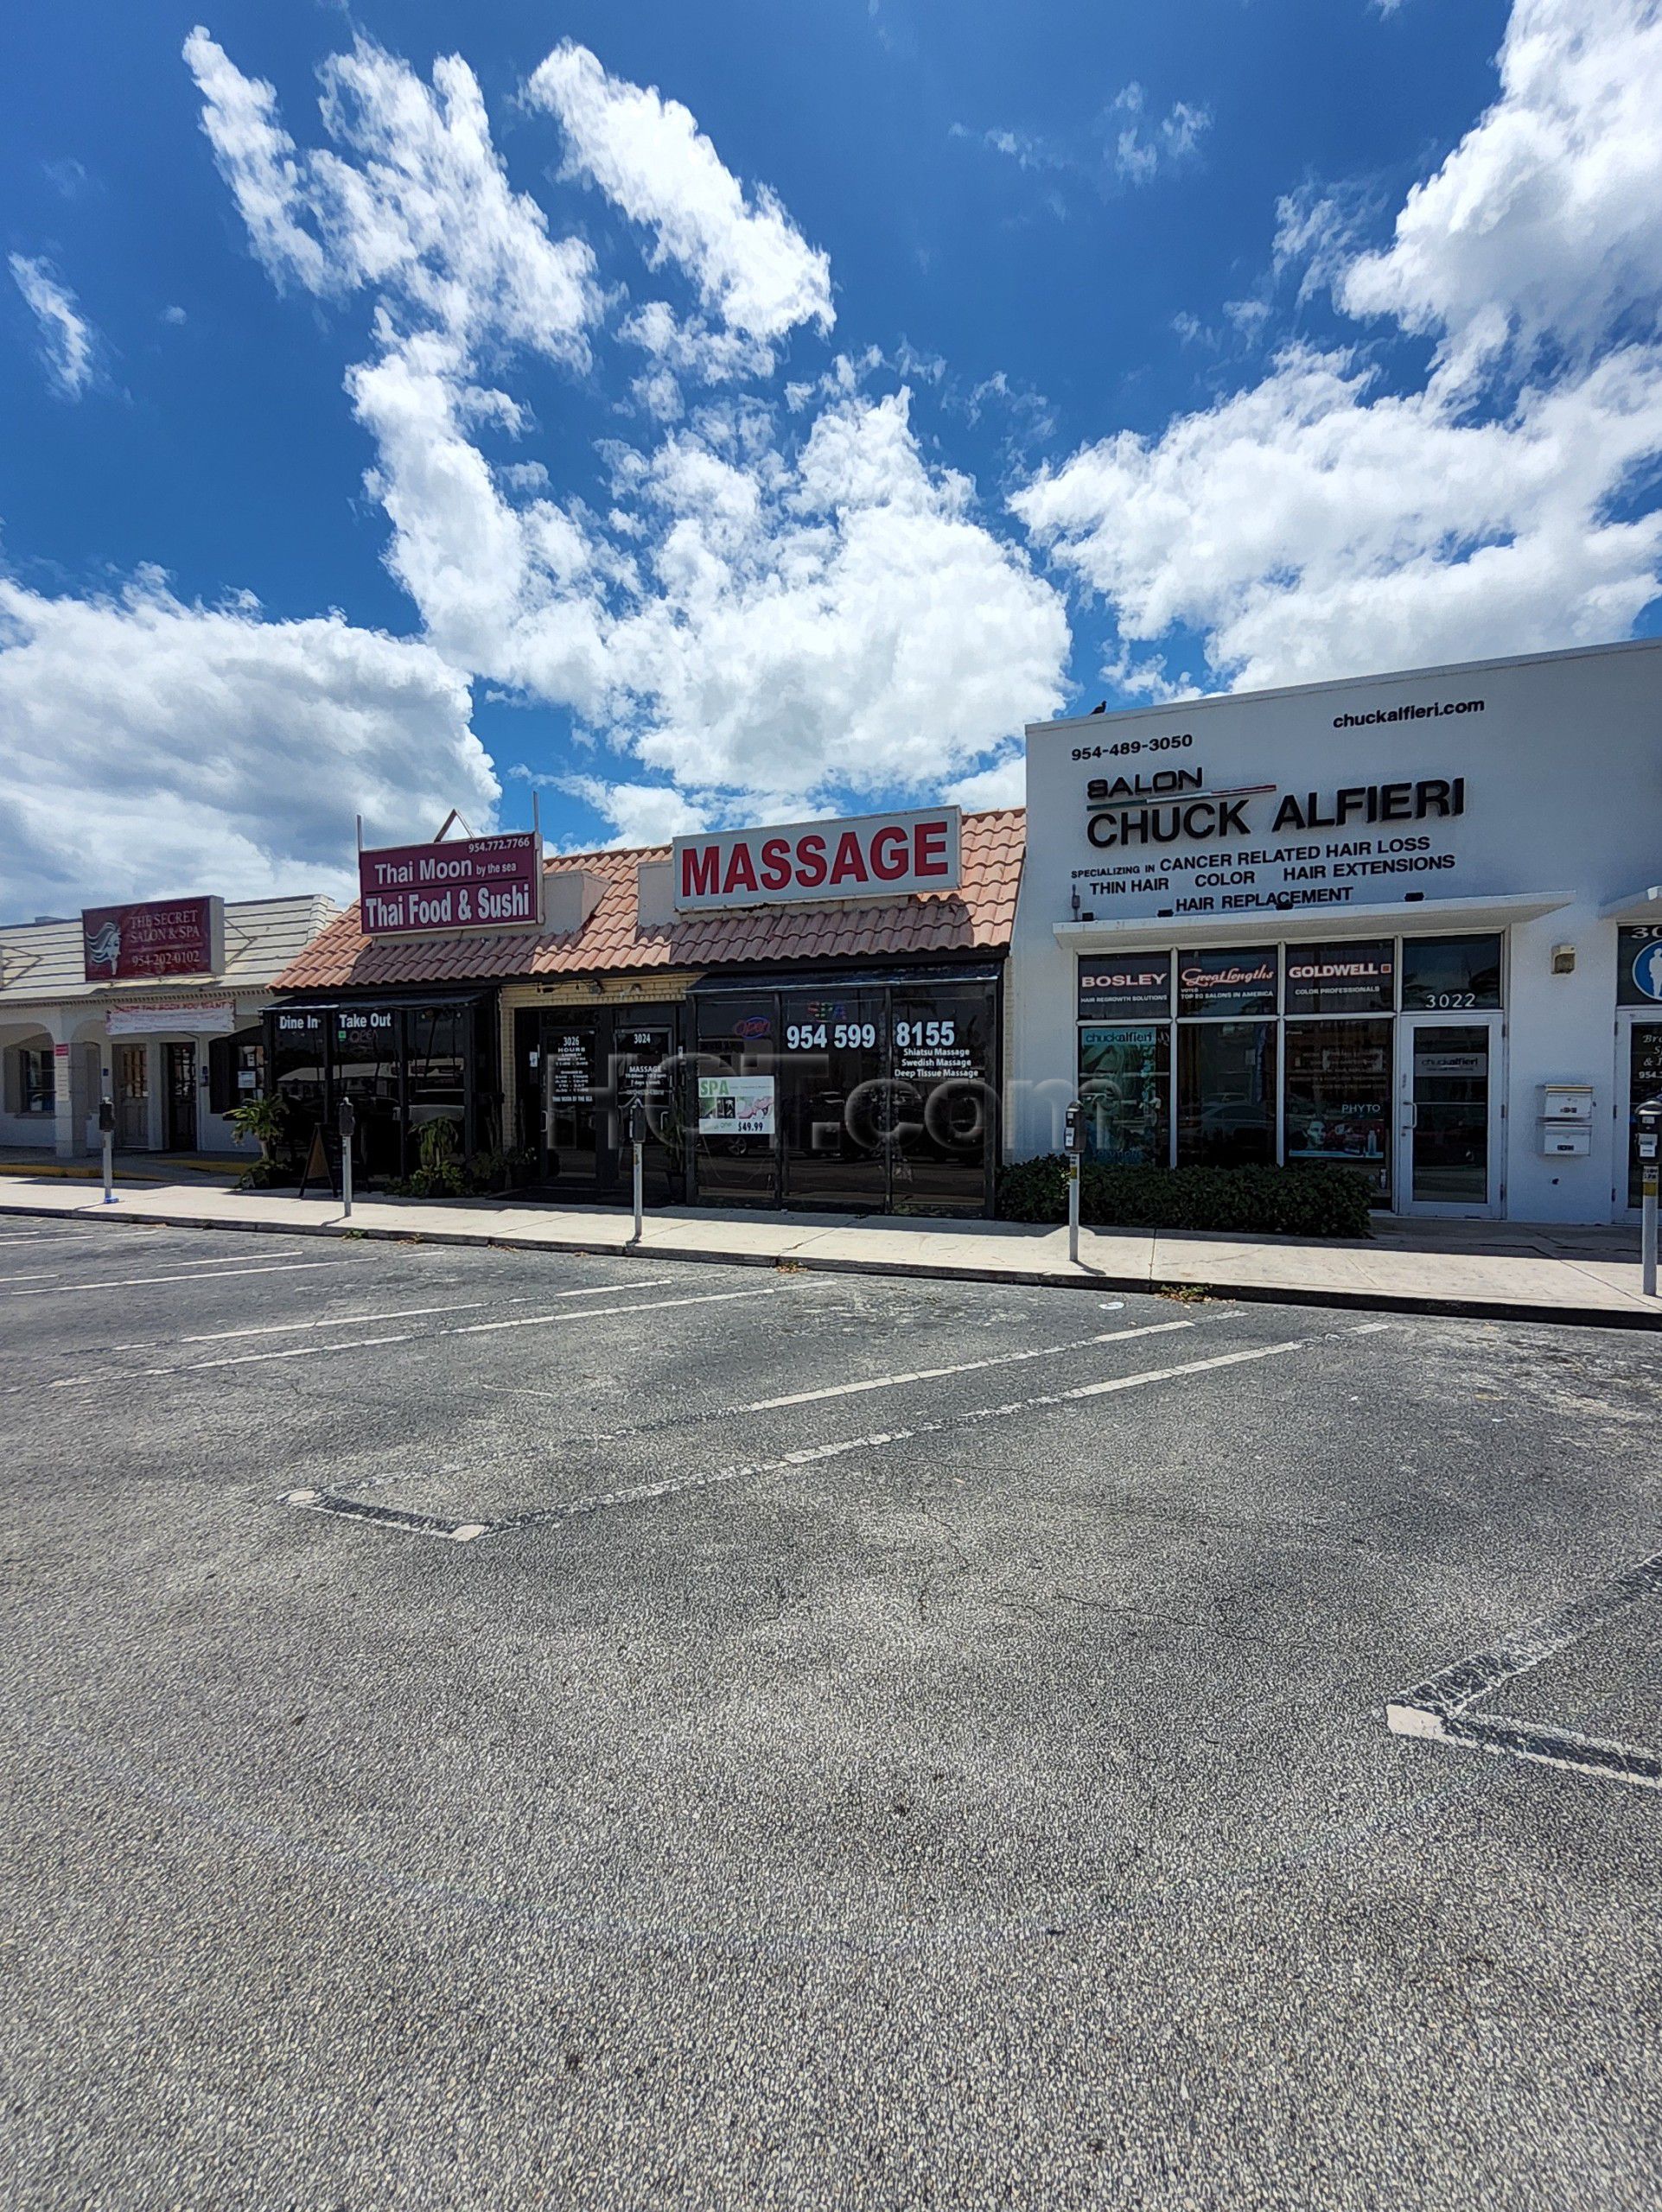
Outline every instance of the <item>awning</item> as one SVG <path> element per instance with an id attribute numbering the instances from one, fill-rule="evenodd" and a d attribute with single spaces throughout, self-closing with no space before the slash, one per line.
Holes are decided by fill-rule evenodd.
<path id="1" fill-rule="evenodd" d="M 1500 930 L 1564 908 L 1574 903 L 1570 893 L 1519 894 L 1487 898 L 1462 898 L 1300 909 L 1258 908 L 1250 912 L 1191 914 L 1057 923 L 1053 932 L 1060 945 L 1080 952 L 1149 950 L 1176 944 L 1224 946 L 1279 940 L 1303 941 Z"/>
<path id="2" fill-rule="evenodd" d="M 1599 911 L 1601 919 L 1620 923 L 1662 924 L 1662 883 L 1633 893 L 1601 907 Z"/>

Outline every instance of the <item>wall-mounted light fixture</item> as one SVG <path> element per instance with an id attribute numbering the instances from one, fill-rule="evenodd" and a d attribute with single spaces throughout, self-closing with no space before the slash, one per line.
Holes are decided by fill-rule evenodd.
<path id="1" fill-rule="evenodd" d="M 1566 975 L 1575 972 L 1576 952 L 1575 944 L 1564 943 L 1554 945 L 1551 950 L 1551 969 L 1553 975 Z"/>

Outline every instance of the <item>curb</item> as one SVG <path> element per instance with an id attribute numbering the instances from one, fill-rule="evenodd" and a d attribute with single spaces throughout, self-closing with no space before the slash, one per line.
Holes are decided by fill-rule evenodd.
<path id="1" fill-rule="evenodd" d="M 786 1267 L 808 1272 L 1090 1291 L 1112 1290 L 1148 1295 L 1181 1290 L 1236 1302 L 1662 1332 L 1662 1300 L 1653 1315 L 1641 1311 L 1403 1293 L 1155 1281 L 1136 1274 L 1035 1269 L 1018 1273 L 967 1265 L 736 1252 L 718 1249 L 599 1244 L 579 1237 L 551 1237 L 446 1229 L 439 1224 L 404 1227 L 349 1225 L 341 1221 L 299 1223 L 233 1222 L 156 1211 L 111 1217 L 99 1209 L 99 1217 L 142 1226 L 409 1243 L 420 1243 L 556 1254 L 777 1268 Z M 0 1196 L 0 1214 L 59 1220 L 76 1217 L 61 1208 L 13 1203 Z"/>

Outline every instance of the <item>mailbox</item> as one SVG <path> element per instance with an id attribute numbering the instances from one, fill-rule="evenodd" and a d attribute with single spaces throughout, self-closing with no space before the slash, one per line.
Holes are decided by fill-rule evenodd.
<path id="1" fill-rule="evenodd" d="M 1542 1099 L 1541 1117 L 1544 1121 L 1590 1123 L 1593 1118 L 1594 1086 L 1584 1084 L 1545 1084 L 1541 1086 Z"/>
<path id="2" fill-rule="evenodd" d="M 1544 1122 L 1540 1150 L 1545 1156 L 1559 1158 L 1589 1156 L 1591 1131 L 1586 1124 L 1573 1122 L 1557 1123 Z"/>

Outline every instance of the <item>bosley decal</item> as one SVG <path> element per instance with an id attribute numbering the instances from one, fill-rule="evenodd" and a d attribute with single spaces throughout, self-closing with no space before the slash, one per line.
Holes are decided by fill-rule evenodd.
<path id="1" fill-rule="evenodd" d="M 675 906 L 684 911 L 808 901 L 848 900 L 957 889 L 959 879 L 959 818 L 957 808 L 685 837 L 675 841 L 672 862 Z"/>

